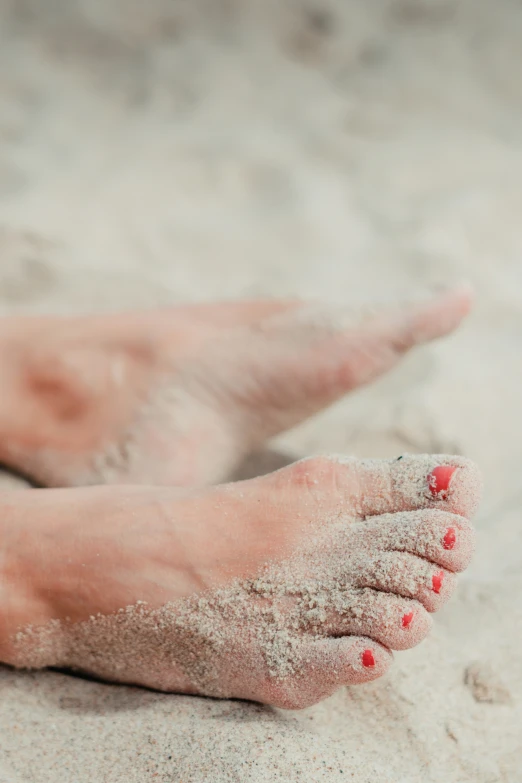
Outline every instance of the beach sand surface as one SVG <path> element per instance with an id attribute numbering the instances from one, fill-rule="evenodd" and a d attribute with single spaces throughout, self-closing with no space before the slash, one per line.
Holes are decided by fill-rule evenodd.
<path id="1" fill-rule="evenodd" d="M 452 603 L 437 616 L 433 635 L 415 650 L 398 654 L 392 672 L 376 683 L 342 690 L 322 704 L 294 714 L 247 703 L 158 694 L 135 688 L 109 686 L 56 672 L 18 673 L 0 667 L 0 783 L 262 783 L 272 781 L 384 783 L 520 783 L 522 766 L 522 227 L 522 5 L 511 0 L 291 0 L 147 0 L 0 0 L 0 312 L 87 312 L 225 298 L 295 295 L 346 304 L 404 298 L 424 289 L 467 279 L 478 292 L 474 313 L 455 336 L 413 353 L 390 375 L 281 438 L 242 467 L 242 475 L 254 475 L 308 454 L 327 451 L 377 457 L 412 452 L 458 452 L 477 460 L 486 475 L 484 502 L 477 518 L 478 552 Z M 1 487 L 21 482 L 5 475 Z"/>

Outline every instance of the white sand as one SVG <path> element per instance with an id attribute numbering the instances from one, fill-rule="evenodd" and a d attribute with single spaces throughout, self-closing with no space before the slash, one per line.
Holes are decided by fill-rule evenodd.
<path id="1" fill-rule="evenodd" d="M 257 463 L 267 469 L 286 458 L 323 450 L 384 457 L 406 451 L 459 451 L 479 461 L 487 476 L 477 558 L 452 604 L 437 619 L 434 635 L 414 651 L 398 654 L 394 671 L 380 682 L 344 691 L 305 713 L 287 714 L 248 704 L 164 695 L 92 683 L 55 673 L 25 675 L 0 669 L 0 783 L 206 783 L 264 781 L 356 781 L 360 783 L 520 783 L 522 764 L 522 482 L 520 407 L 522 328 L 522 6 L 509 0 L 374 0 L 314 0 L 321 13 L 310 13 L 313 1 L 239 0 L 108 0 L 0 0 L 0 304 L 3 311 L 78 311 L 211 298 L 292 293 L 351 301 L 464 277 L 475 283 L 479 296 L 475 314 L 455 337 L 409 358 L 398 371 L 284 438 Z"/>

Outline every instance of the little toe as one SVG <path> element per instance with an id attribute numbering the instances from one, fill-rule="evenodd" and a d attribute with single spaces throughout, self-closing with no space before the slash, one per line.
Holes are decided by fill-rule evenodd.
<path id="1" fill-rule="evenodd" d="M 432 621 L 427 611 L 418 601 L 406 599 L 396 595 L 368 588 L 364 588 L 343 594 L 334 611 L 328 613 L 325 621 L 321 623 L 321 631 L 333 636 L 368 636 L 391 650 L 403 650 L 416 646 L 426 637 L 431 629 Z"/>
<path id="2" fill-rule="evenodd" d="M 361 567 L 356 577 L 358 587 L 369 587 L 409 598 L 415 599 L 421 603 L 428 612 L 434 612 L 439 610 L 452 594 L 456 584 L 456 577 L 452 572 L 440 567 L 429 561 L 406 552 L 384 552 L 369 555 Z"/>
<path id="3" fill-rule="evenodd" d="M 366 522 L 361 523 L 361 534 L 372 541 L 379 549 L 408 552 L 431 561 L 453 572 L 460 572 L 467 568 L 471 560 L 475 546 L 475 531 L 470 522 L 463 517 L 437 509 L 423 509 L 423 510 L 382 515 L 369 518 Z"/>
<path id="4" fill-rule="evenodd" d="M 350 501 L 359 515 L 368 516 L 425 508 L 437 508 L 469 518 L 476 510 L 480 500 L 482 483 L 480 473 L 474 463 L 462 456 L 438 455 L 420 455 L 406 454 L 397 459 L 383 460 L 346 458 L 340 456 L 330 458 L 345 466 L 346 473 L 339 472 L 338 482 L 351 493 Z"/>
<path id="5" fill-rule="evenodd" d="M 344 638 L 314 640 L 304 645 L 298 672 L 291 676 L 271 682 L 264 699 L 268 703 L 279 708 L 296 710 L 311 706 L 326 698 L 343 686 L 360 684 L 374 680 L 386 673 L 393 660 L 393 655 L 388 649 L 372 639 L 361 637 L 342 637 Z"/>

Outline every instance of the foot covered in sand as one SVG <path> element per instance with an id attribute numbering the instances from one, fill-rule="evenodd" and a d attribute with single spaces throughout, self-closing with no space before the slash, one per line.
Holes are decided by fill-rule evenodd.
<path id="1" fill-rule="evenodd" d="M 77 486 L 89 484 L 140 483 L 197 486 L 227 480 L 243 457 L 268 438 L 295 425 L 353 389 L 389 370 L 410 348 L 453 331 L 470 308 L 470 292 L 462 287 L 413 304 L 361 312 L 312 306 L 296 302 L 252 302 L 181 307 L 170 311 L 75 318 L 5 318 L 0 339 L 0 359 L 3 374 L 0 406 L 0 461 L 45 486 Z"/>
<path id="2" fill-rule="evenodd" d="M 474 465 L 463 457 L 405 455 L 397 460 L 361 460 L 339 457 L 314 457 L 257 479 L 200 490 L 139 487 L 109 487 L 8 493 L 4 496 L 0 530 L 6 553 L 2 566 L 3 599 L 0 603 L 0 660 L 21 667 L 55 666 L 83 671 L 107 680 L 139 684 L 160 690 L 249 699 L 294 710 L 315 703 L 342 686 L 367 682 L 385 674 L 392 661 L 392 650 L 403 650 L 418 644 L 430 632 L 430 614 L 442 606 L 455 588 L 455 573 L 467 567 L 473 550 L 473 530 L 468 520 L 478 506 L 481 480 Z"/>

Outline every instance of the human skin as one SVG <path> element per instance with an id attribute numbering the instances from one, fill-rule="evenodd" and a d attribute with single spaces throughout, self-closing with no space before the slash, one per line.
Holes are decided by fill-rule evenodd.
<path id="1" fill-rule="evenodd" d="M 385 673 L 393 651 L 416 645 L 429 631 L 430 618 L 454 589 L 454 573 L 467 567 L 473 547 L 473 532 L 468 520 L 478 503 L 479 483 L 476 467 L 459 457 L 409 457 L 396 461 L 361 461 L 323 457 L 303 461 L 261 479 L 203 488 L 224 478 L 249 450 L 392 367 L 411 347 L 451 332 L 470 308 L 469 292 L 460 288 L 411 305 L 356 314 L 288 302 L 264 302 L 186 307 L 167 312 L 72 318 L 5 319 L 0 345 L 4 377 L 0 403 L 0 460 L 42 484 L 70 486 L 94 483 L 116 484 L 108 487 L 2 493 L 0 531 L 3 549 L 0 571 L 0 660 L 21 667 L 58 666 L 82 670 L 106 679 L 141 684 L 163 690 L 247 698 L 293 709 L 311 704 L 343 685 L 367 681 Z M 281 638 L 291 651 L 281 652 Z"/>
<path id="2" fill-rule="evenodd" d="M 107 680 L 145 685 L 160 690 L 250 699 L 294 710 L 315 703 L 343 685 L 366 682 L 384 674 L 392 662 L 392 651 L 416 646 L 429 632 L 432 614 L 444 604 L 455 588 L 455 573 L 467 567 L 473 550 L 473 530 L 469 520 L 480 498 L 480 480 L 474 464 L 460 457 L 411 455 L 398 460 L 362 460 L 331 457 L 309 458 L 262 478 L 204 489 L 135 486 L 5 492 L 0 499 L 0 534 L 3 544 L 0 611 L 0 660 L 13 666 L 35 668 L 50 666 L 80 670 Z"/>
<path id="3" fill-rule="evenodd" d="M 0 365 L 3 369 L 0 390 L 0 461 L 42 486 L 61 487 L 111 483 L 199 486 L 225 481 L 245 456 L 273 436 L 292 427 L 354 389 L 390 370 L 410 349 L 453 331 L 472 305 L 469 290 L 461 287 L 415 302 L 360 311 L 297 302 L 268 301 L 186 306 L 155 312 L 69 317 L 9 317 L 2 319 L 0 333 Z"/>

